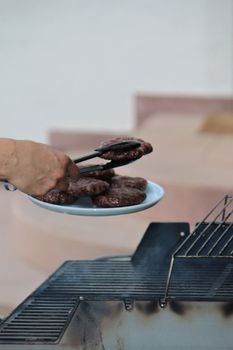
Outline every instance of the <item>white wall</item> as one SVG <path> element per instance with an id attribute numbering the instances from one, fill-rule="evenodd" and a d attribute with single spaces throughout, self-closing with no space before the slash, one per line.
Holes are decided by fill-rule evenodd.
<path id="1" fill-rule="evenodd" d="M 133 124 L 133 112 L 132 97 L 136 92 L 204 94 L 229 95 L 233 94 L 233 0 L 98 0 L 0 0 L 0 105 L 1 137 L 29 138 L 42 141 L 46 140 L 46 131 L 53 127 L 74 130 L 129 131 Z"/>

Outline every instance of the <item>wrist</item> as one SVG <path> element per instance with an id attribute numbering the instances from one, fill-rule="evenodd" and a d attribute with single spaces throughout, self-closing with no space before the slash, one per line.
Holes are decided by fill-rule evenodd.
<path id="1" fill-rule="evenodd" d="M 16 140 L 4 138 L 0 139 L 0 178 L 9 180 L 11 176 L 11 174 L 17 163 L 16 150 Z"/>

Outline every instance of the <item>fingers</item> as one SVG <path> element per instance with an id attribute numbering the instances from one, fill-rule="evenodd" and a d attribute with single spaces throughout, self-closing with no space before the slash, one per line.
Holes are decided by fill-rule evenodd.
<path id="1" fill-rule="evenodd" d="M 79 174 L 79 170 L 75 163 L 71 160 L 70 161 L 67 166 L 67 176 L 71 178 L 72 180 L 76 180 L 80 177 Z"/>
<path id="2" fill-rule="evenodd" d="M 56 185 L 55 188 L 61 191 L 66 191 L 68 188 L 69 183 L 69 179 L 68 177 L 64 177 L 64 178 L 58 180 Z"/>
<path id="3" fill-rule="evenodd" d="M 65 176 L 59 179 L 56 184 L 55 188 L 62 191 L 67 191 L 69 184 L 70 179 L 75 180 L 77 180 L 79 177 L 79 170 L 75 163 L 72 162 L 70 159 L 66 167 L 66 169 Z"/>

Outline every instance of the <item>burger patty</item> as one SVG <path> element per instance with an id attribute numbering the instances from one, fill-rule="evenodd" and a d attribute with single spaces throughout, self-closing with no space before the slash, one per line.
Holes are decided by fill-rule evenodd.
<path id="1" fill-rule="evenodd" d="M 143 202 L 146 197 L 146 194 L 142 191 L 134 188 L 120 187 L 118 188 L 110 188 L 109 190 L 102 194 L 92 197 L 93 203 L 95 205 L 98 207 L 121 207 L 125 206 L 136 205 L 142 202 Z"/>
<path id="2" fill-rule="evenodd" d="M 53 189 L 49 191 L 44 195 L 35 197 L 42 201 L 47 202 L 52 204 L 67 205 L 74 203 L 76 200 L 76 198 L 70 194 L 59 190 L 57 189 Z"/>
<path id="3" fill-rule="evenodd" d="M 139 141 L 141 144 L 137 147 L 130 150 L 116 151 L 109 151 L 99 156 L 104 159 L 121 161 L 134 160 L 141 158 L 144 155 L 152 152 L 153 148 L 151 144 L 142 140 L 142 139 L 131 137 L 119 137 L 114 139 L 107 141 L 101 143 L 100 147 L 111 145 L 124 141 L 131 141 L 129 140 L 135 141 Z"/>
<path id="4" fill-rule="evenodd" d="M 142 191 L 145 191 L 147 186 L 147 181 L 143 178 L 139 177 L 135 177 L 125 176 L 116 175 L 112 177 L 111 180 L 110 184 L 112 188 L 127 187 L 134 188 L 138 189 Z"/>
<path id="5" fill-rule="evenodd" d="M 67 193 L 71 195 L 76 197 L 85 196 L 92 196 L 97 195 L 107 190 L 110 186 L 107 182 L 102 180 L 89 177 L 83 177 L 75 181 L 70 179 L 68 186 Z"/>

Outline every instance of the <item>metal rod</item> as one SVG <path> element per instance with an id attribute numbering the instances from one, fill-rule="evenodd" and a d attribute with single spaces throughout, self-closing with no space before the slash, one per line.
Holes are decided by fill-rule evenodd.
<path id="1" fill-rule="evenodd" d="M 224 220 L 223 222 L 218 224 L 217 226 L 213 231 L 202 245 L 198 250 L 196 253 L 196 255 L 200 255 L 198 254 L 205 248 L 208 243 L 217 232 L 227 220 L 232 214 L 233 213 L 233 209 L 227 216 L 224 213 Z M 208 253 L 207 254 L 208 256 Z"/>
<path id="2" fill-rule="evenodd" d="M 159 302 L 161 307 L 164 308 L 166 306 L 167 302 L 168 293 L 171 279 L 173 269 L 174 265 L 175 258 L 174 255 L 172 255 L 170 264 L 169 269 L 166 285 L 164 296 Z"/>
<path id="3" fill-rule="evenodd" d="M 222 221 L 223 221 L 225 217 L 226 212 L 224 209 L 222 216 Z M 224 205 L 226 205 L 228 200 L 228 195 L 226 195 L 224 203 Z"/>
<path id="4" fill-rule="evenodd" d="M 201 231 L 199 235 L 190 246 L 187 250 L 185 254 L 188 255 L 188 254 L 196 243 L 198 242 L 201 237 L 203 237 L 203 234 L 208 230 L 210 226 L 216 222 L 217 218 L 221 215 L 224 210 L 225 209 L 230 205 L 233 200 L 232 198 L 231 200 L 228 204 L 224 205 L 223 209 L 219 212 L 209 224 L 205 227 L 203 231 Z"/>
<path id="5" fill-rule="evenodd" d="M 181 249 L 185 244 L 193 235 L 198 229 L 214 211 L 221 203 L 221 202 L 225 200 L 226 194 L 224 197 L 220 199 L 217 203 L 208 213 L 199 224 L 195 227 L 194 231 L 187 236 L 186 238 L 178 247 L 174 252 L 173 255 L 175 256 Z"/>
<path id="6" fill-rule="evenodd" d="M 226 216 L 226 208 L 231 204 L 233 200 L 233 196 L 226 195 L 219 200 L 216 204 L 207 214 L 201 222 L 196 226 L 194 230 L 178 247 L 174 252 L 171 258 L 166 284 L 164 296 L 160 301 L 160 306 L 165 307 L 167 302 L 169 290 L 173 272 L 175 259 L 176 257 L 185 258 L 189 258 L 193 257 L 198 258 L 204 257 L 205 258 L 233 258 L 233 255 L 225 257 L 220 255 L 213 256 L 209 256 L 215 247 L 232 226 L 232 224 L 228 226 L 228 227 L 222 234 L 213 247 L 208 251 L 208 255 L 202 256 L 198 255 L 208 242 L 218 230 L 227 220 L 232 214 L 233 210 Z M 222 213 L 222 221 L 212 233 L 211 235 L 194 256 L 188 256 L 188 254 L 192 248 L 203 235 L 218 218 Z M 202 230 L 194 241 L 189 247 L 183 255 L 178 255 L 181 250 L 184 246 L 193 236 L 197 231 L 201 225 L 205 223 L 207 219 L 211 216 L 220 205 L 224 201 L 223 207 L 209 224 Z M 220 253 L 224 251 L 228 244 L 231 240 L 228 240 L 229 242 L 227 242 L 220 252 Z M 229 198 L 231 200 L 228 202 Z"/>
<path id="7" fill-rule="evenodd" d="M 223 252 L 231 242 L 233 238 L 233 236 L 231 236 L 222 248 L 219 252 L 219 254 L 220 256 Z M 229 228 L 232 227 L 233 224 L 232 223 L 229 227 Z M 229 253 L 232 254 L 232 253 L 233 252 Z"/>
<path id="8" fill-rule="evenodd" d="M 218 244 L 223 238 L 225 235 L 230 229 L 233 225 L 233 223 L 228 226 L 227 227 L 220 236 L 213 246 L 208 252 L 207 255 L 210 255 Z M 221 255 L 221 252 L 227 247 L 228 243 L 226 244 L 225 244 L 223 248 L 219 251 L 219 255 Z M 229 240 L 227 242 L 229 241 L 229 244 L 230 242 L 233 238 L 233 236 L 231 236 Z"/>

